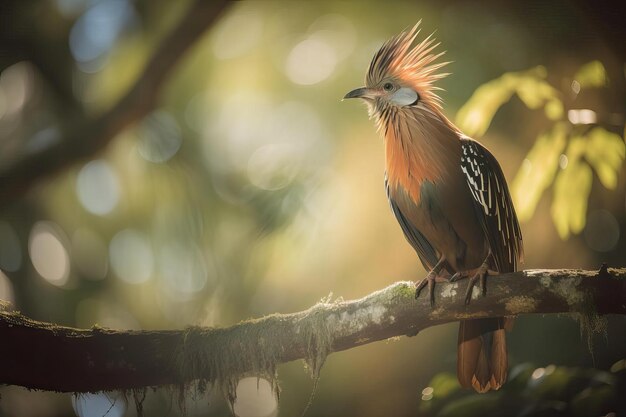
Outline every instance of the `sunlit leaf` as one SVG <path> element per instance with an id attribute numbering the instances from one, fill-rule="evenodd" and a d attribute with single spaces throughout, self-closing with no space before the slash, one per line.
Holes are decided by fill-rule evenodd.
<path id="1" fill-rule="evenodd" d="M 505 103 L 509 101 L 515 90 L 514 84 L 504 76 L 484 84 L 478 88 L 464 106 L 459 111 L 456 118 L 456 123 L 465 134 L 472 136 L 480 136 L 484 134 L 489 126 L 497 110 Z"/>
<path id="2" fill-rule="evenodd" d="M 460 389 L 460 385 L 459 384 L 456 376 L 452 374 L 448 373 L 439 373 L 433 377 L 429 385 L 433 388 L 433 398 L 443 398 Z"/>
<path id="3" fill-rule="evenodd" d="M 531 109 L 536 109 L 541 107 L 546 102 L 553 102 L 556 100 L 560 102 L 557 91 L 549 84 L 545 80 L 538 78 L 534 71 L 526 75 L 519 75 L 516 87 L 516 92 L 525 105 Z"/>
<path id="4" fill-rule="evenodd" d="M 564 111 L 563 104 L 561 100 L 557 98 L 553 98 L 548 101 L 544 107 L 544 111 L 547 117 L 551 120 L 558 120 L 563 117 Z"/>
<path id="5" fill-rule="evenodd" d="M 559 173 L 554 184 L 554 193 L 551 211 L 552 217 L 558 233 L 562 239 L 568 238 L 571 233 L 576 234 L 581 232 L 585 225 L 588 198 L 591 190 L 592 180 L 592 172 L 590 167 L 585 163 L 581 161 L 581 156 L 585 149 L 585 138 L 576 137 L 571 139 L 566 154 L 569 162 L 566 168 Z"/>
<path id="6" fill-rule="evenodd" d="M 609 189 L 616 189 L 618 175 L 626 155 L 626 148 L 624 140 L 617 134 L 608 131 L 600 127 L 596 127 L 587 134 L 587 144 L 585 158 L 595 170 L 602 184 Z"/>
<path id="7" fill-rule="evenodd" d="M 607 85 L 607 78 L 606 71 L 603 65 L 600 61 L 595 60 L 588 63 L 582 66 L 575 75 L 574 78 L 580 85 L 582 87 L 599 87 Z"/>
<path id="8" fill-rule="evenodd" d="M 611 373 L 626 372 L 626 359 L 621 359 L 613 364 L 610 368 Z"/>
<path id="9" fill-rule="evenodd" d="M 456 118 L 456 122 L 463 132 L 471 136 L 481 136 L 486 132 L 495 114 L 500 107 L 511 99 L 512 95 L 516 93 L 528 108 L 537 109 L 545 105 L 546 115 L 552 120 L 557 120 L 563 116 L 563 106 L 558 91 L 545 81 L 546 71 L 544 67 L 539 66 L 526 71 L 506 73 L 499 78 L 486 83 L 479 87 L 468 101 L 459 111 Z"/>
<path id="10" fill-rule="evenodd" d="M 519 82 L 516 89 L 517 93 L 519 97 L 529 109 L 537 109 L 542 105 L 543 101 L 543 94 L 539 92 L 542 90 L 540 80 L 530 77 L 519 77 Z"/>
<path id="11" fill-rule="evenodd" d="M 558 169 L 559 157 L 562 153 L 566 144 L 566 127 L 564 123 L 557 123 L 551 130 L 540 135 L 526 157 L 512 183 L 511 189 L 514 202 L 519 219 L 523 221 L 530 219 L 543 192 L 551 184 Z"/>

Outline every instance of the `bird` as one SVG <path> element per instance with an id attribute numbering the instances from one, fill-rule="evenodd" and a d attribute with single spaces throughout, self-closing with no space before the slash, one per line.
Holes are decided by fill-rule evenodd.
<path id="1" fill-rule="evenodd" d="M 442 102 L 435 82 L 449 75 L 440 70 L 450 62 L 439 62 L 444 52 L 436 52 L 439 45 L 432 34 L 416 42 L 421 31 L 420 22 L 385 42 L 373 56 L 365 77 L 365 86 L 349 91 L 343 99 L 360 98 L 367 104 L 369 115 L 383 139 L 385 155 L 385 188 L 390 206 L 406 238 L 417 254 L 428 274 L 416 284 L 415 298 L 428 285 L 430 303 L 433 307 L 435 282 L 469 279 L 464 303 L 469 303 L 476 285 L 485 293 L 486 276 L 516 271 L 523 258 L 522 234 L 505 177 L 498 161 L 488 149 L 477 141 L 467 136 L 444 115 Z M 457 374 L 460 385 L 482 393 L 500 388 L 507 379 L 508 365 L 505 331 L 512 327 L 512 318 L 492 318 L 460 320 L 457 353 Z"/>

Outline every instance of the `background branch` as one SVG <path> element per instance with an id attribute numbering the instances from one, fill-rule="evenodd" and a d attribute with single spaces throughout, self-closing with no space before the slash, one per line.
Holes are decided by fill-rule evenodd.
<path id="1" fill-rule="evenodd" d="M 467 306 L 462 303 L 467 282 L 437 285 L 435 309 L 431 309 L 426 297 L 414 298 L 414 283 L 399 282 L 358 300 L 350 301 L 323 301 L 306 311 L 283 315 L 277 314 L 220 329 L 200 328 L 165 331 L 121 331 L 98 328 L 82 330 L 33 321 L 18 313 L 5 311 L 0 314 L 0 383 L 18 385 L 33 389 L 76 392 L 137 388 L 168 384 L 182 385 L 197 379 L 213 383 L 226 384 L 227 392 L 233 392 L 239 377 L 249 374 L 274 376 L 277 364 L 298 359 L 306 359 L 314 373 L 319 371 L 327 354 L 400 335 L 413 335 L 424 328 L 462 319 L 538 313 L 581 313 L 591 317 L 604 314 L 626 314 L 626 269 L 603 269 L 599 271 L 565 270 L 529 270 L 489 278 L 488 294 L 482 297 L 476 289 L 472 303 Z"/>
<path id="2" fill-rule="evenodd" d="M 37 180 L 55 173 L 67 166 L 89 157 L 101 150 L 122 130 L 145 116 L 155 107 L 159 93 L 164 82 L 188 49 L 216 20 L 230 2 L 226 0 L 196 0 L 189 9 L 173 31 L 164 39 L 147 63 L 144 70 L 135 83 L 121 99 L 108 111 L 97 117 L 76 121 L 71 128 L 60 140 L 49 147 L 37 153 L 27 155 L 13 163 L 0 168 L 0 208 L 10 203 L 27 191 Z"/>

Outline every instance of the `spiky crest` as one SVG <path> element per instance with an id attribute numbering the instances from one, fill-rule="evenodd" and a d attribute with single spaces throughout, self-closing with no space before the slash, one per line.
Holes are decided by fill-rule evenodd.
<path id="1" fill-rule="evenodd" d="M 436 81 L 450 75 L 446 73 L 437 73 L 438 70 L 450 62 L 435 63 L 445 52 L 434 53 L 434 49 L 441 43 L 437 43 L 432 34 L 417 44 L 411 49 L 412 44 L 421 31 L 420 21 L 412 29 L 404 31 L 385 42 L 372 59 L 366 78 L 366 86 L 371 87 L 377 86 L 384 80 L 391 78 L 401 81 L 415 89 L 420 95 L 421 99 L 441 110 L 441 99 L 436 92 L 441 89 L 433 85 Z"/>

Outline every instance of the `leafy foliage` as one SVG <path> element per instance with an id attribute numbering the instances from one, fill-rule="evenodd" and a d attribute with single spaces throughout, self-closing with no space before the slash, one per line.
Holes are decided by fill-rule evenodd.
<path id="1" fill-rule="evenodd" d="M 479 87 L 465 105 L 459 110 L 456 121 L 460 128 L 470 136 L 481 136 L 487 131 L 496 112 L 516 94 L 531 111 L 542 108 L 547 118 L 554 122 L 551 127 L 539 134 L 535 143 L 528 153 L 512 184 L 512 193 L 519 218 L 522 222 L 531 218 L 543 193 L 553 184 L 552 218 L 560 237 L 564 239 L 583 230 L 586 222 L 587 203 L 591 190 L 594 170 L 602 185 L 608 189 L 616 189 L 617 177 L 626 156 L 626 147 L 622 137 L 599 126 L 589 129 L 587 125 L 596 125 L 596 112 L 588 109 L 565 111 L 563 95 L 546 81 L 547 72 L 544 67 L 539 66 L 526 71 L 508 73 Z M 604 66 L 597 60 L 584 65 L 576 72 L 572 86 L 576 93 L 583 88 L 607 87 L 608 80 Z"/>
<path id="2" fill-rule="evenodd" d="M 594 369 L 564 367 L 551 365 L 545 368 L 536 368 L 529 363 L 521 364 L 512 369 L 508 381 L 501 390 L 477 396 L 473 392 L 461 390 L 454 375 L 447 373 L 437 374 L 425 390 L 430 395 L 421 397 L 420 410 L 425 416 L 458 416 L 462 417 L 481 416 L 522 416 L 526 417 L 543 416 L 597 416 L 606 415 L 612 412 L 622 416 L 626 411 L 626 399 L 622 394 L 626 388 L 626 360 L 621 360 L 613 365 L 610 372 Z"/>

